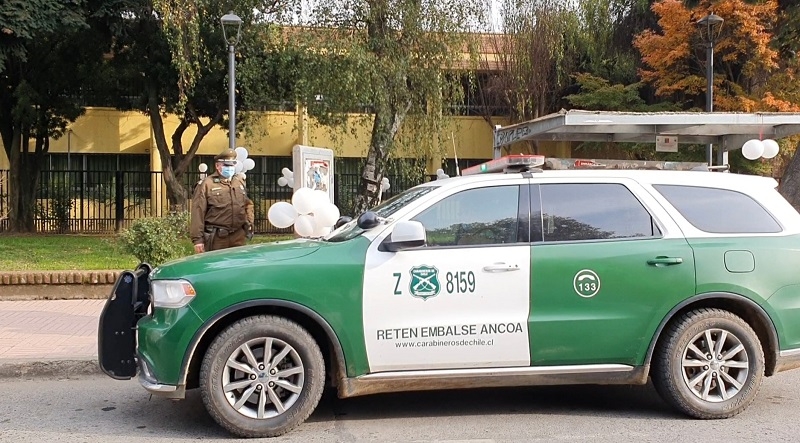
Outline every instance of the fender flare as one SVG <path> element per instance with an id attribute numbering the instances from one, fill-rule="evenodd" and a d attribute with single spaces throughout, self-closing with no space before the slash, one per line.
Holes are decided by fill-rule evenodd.
<path id="1" fill-rule="evenodd" d="M 656 344 L 661 336 L 664 329 L 669 322 L 675 317 L 676 313 L 683 309 L 689 305 L 700 301 L 712 299 L 721 299 L 730 300 L 744 304 L 751 308 L 756 315 L 767 327 L 767 332 L 770 343 L 775 345 L 775 357 L 780 353 L 780 344 L 775 325 L 772 319 L 766 311 L 758 304 L 749 298 L 738 294 L 725 292 L 711 292 L 709 293 L 699 294 L 684 300 L 670 310 L 660 323 L 654 335 L 651 339 L 645 358 L 645 366 L 651 364 Z"/>
<path id="2" fill-rule="evenodd" d="M 186 386 L 190 364 L 201 340 L 205 337 L 209 330 L 223 318 L 235 312 L 253 307 L 270 306 L 285 308 L 304 314 L 322 328 L 331 344 L 340 371 L 345 372 L 345 359 L 343 350 L 338 337 L 328 322 L 315 311 L 302 304 L 285 300 L 275 299 L 260 299 L 258 300 L 251 300 L 234 304 L 218 312 L 204 322 L 202 326 L 195 333 L 191 340 L 181 363 L 179 385 Z"/>

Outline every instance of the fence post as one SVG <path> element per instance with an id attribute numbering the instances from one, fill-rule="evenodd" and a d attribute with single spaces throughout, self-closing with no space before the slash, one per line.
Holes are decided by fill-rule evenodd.
<path id="1" fill-rule="evenodd" d="M 123 183 L 124 176 L 123 172 L 118 170 L 115 175 L 116 175 L 115 184 L 115 215 L 116 223 L 115 228 L 116 232 L 120 232 L 124 218 L 124 181 Z"/>

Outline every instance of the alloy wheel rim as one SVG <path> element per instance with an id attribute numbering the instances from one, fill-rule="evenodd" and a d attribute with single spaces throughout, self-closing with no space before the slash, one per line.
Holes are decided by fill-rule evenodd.
<path id="1" fill-rule="evenodd" d="M 246 417 L 257 419 L 266 419 L 279 416 L 295 404 L 303 390 L 305 380 L 303 363 L 297 351 L 289 344 L 279 339 L 267 337 L 263 337 L 250 340 L 235 349 L 227 359 L 222 374 L 222 387 L 224 395 L 232 408 Z"/>
<path id="2" fill-rule="evenodd" d="M 711 328 L 703 331 L 693 337 L 683 351 L 681 365 L 683 380 L 694 396 L 704 401 L 715 403 L 726 401 L 737 395 L 745 385 L 750 370 L 747 351 L 739 338 L 735 334 L 723 329 Z"/>

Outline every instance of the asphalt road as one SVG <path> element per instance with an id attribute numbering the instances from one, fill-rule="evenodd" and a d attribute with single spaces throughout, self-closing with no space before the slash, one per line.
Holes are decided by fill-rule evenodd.
<path id="1" fill-rule="evenodd" d="M 799 370 L 766 379 L 756 402 L 741 415 L 727 420 L 713 421 L 692 420 L 673 412 L 660 400 L 652 386 L 620 387 L 580 386 L 410 393 L 373 396 L 342 400 L 327 391 L 316 412 L 308 421 L 285 436 L 268 440 L 276 442 L 532 442 L 536 441 L 627 442 L 771 442 L 800 440 L 800 374 Z M 197 392 L 191 392 L 187 400 L 176 402 L 149 396 L 135 381 L 116 381 L 103 377 L 84 377 L 74 379 L 0 380 L 0 442 L 88 442 L 185 442 L 198 440 L 251 441 L 234 439 L 207 415 Z"/>

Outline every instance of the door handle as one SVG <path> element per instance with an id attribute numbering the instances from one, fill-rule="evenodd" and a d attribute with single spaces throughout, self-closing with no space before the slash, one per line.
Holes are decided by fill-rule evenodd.
<path id="1" fill-rule="evenodd" d="M 655 258 L 647 260 L 647 264 L 655 266 L 666 266 L 675 265 L 683 263 L 683 259 L 680 257 L 673 257 L 659 256 Z"/>
<path id="2" fill-rule="evenodd" d="M 492 273 L 501 272 L 507 272 L 520 270 L 520 267 L 517 265 L 510 265 L 503 263 L 494 263 L 496 264 L 485 266 L 483 267 L 483 271 Z"/>

